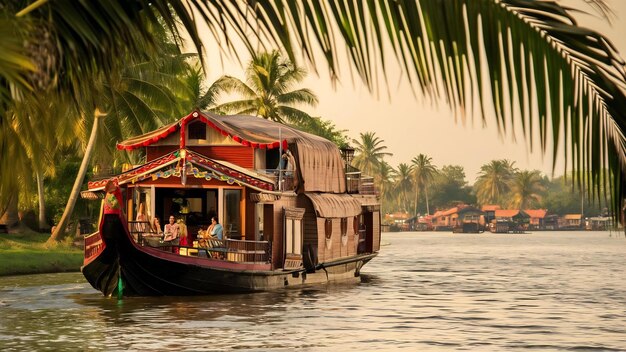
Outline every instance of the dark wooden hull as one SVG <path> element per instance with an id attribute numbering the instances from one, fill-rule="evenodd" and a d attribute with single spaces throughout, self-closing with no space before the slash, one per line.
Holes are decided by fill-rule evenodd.
<path id="1" fill-rule="evenodd" d="M 184 256 L 150 247 L 139 246 L 131 239 L 126 228 L 121 224 L 116 231 L 101 234 L 104 245 L 100 252 L 88 260 L 82 268 L 83 274 L 93 287 L 107 296 L 118 294 L 126 296 L 191 295 L 206 295 L 218 293 L 236 293 L 261 291 L 300 285 L 304 285 L 335 281 L 355 280 L 359 278 L 359 269 L 376 255 L 376 253 L 360 255 L 318 265 L 315 272 L 306 272 L 302 269 L 288 271 L 280 270 L 269 270 L 269 265 L 247 264 L 205 258 Z"/>

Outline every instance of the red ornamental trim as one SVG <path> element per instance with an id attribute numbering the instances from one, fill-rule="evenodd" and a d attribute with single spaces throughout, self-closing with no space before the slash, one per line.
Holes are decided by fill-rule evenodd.
<path id="1" fill-rule="evenodd" d="M 205 116 L 198 112 L 194 112 L 181 119 L 179 122 L 160 134 L 144 141 L 129 145 L 123 145 L 117 144 L 117 150 L 132 150 L 141 147 L 146 147 L 163 139 L 180 129 L 180 141 L 179 146 L 184 149 L 185 143 L 184 141 L 185 137 L 185 127 L 191 119 L 198 118 L 212 128 L 217 131 L 222 135 L 226 137 L 230 136 L 235 141 L 245 146 L 262 149 L 270 149 L 279 148 L 281 144 L 281 141 L 278 141 L 270 143 L 259 143 L 246 140 L 237 135 L 233 135 L 226 131 L 220 128 L 213 122 L 207 119 Z M 288 149 L 288 140 L 282 139 L 282 149 Z"/>
<path id="2" fill-rule="evenodd" d="M 144 165 L 121 174 L 114 178 L 120 183 L 129 180 L 153 169 L 158 168 L 167 163 L 178 157 L 172 153 L 161 158 Z M 98 181 L 88 182 L 88 189 L 92 189 L 102 187 L 105 185 L 108 179 Z"/>
<path id="3" fill-rule="evenodd" d="M 198 165 L 220 173 L 228 177 L 232 178 L 236 181 L 247 184 L 266 190 L 270 191 L 274 190 L 274 185 L 239 172 L 195 154 L 191 154 L 188 158 L 191 162 L 192 161 Z"/>

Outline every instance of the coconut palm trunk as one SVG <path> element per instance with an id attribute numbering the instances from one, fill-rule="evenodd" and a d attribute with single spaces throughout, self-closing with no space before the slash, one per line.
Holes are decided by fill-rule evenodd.
<path id="1" fill-rule="evenodd" d="M 426 187 L 424 188 L 425 194 L 426 205 L 427 215 L 430 215 L 429 204 L 428 191 Z"/>
<path id="2" fill-rule="evenodd" d="M 55 242 L 60 238 L 60 234 L 64 233 L 74 209 L 74 207 L 78 198 L 88 166 L 94 150 L 96 138 L 100 121 L 105 115 L 96 107 L 94 114 L 94 121 L 89 140 L 76 178 L 67 204 L 61 219 L 52 233 L 48 241 L 49 242 Z"/>
<path id="3" fill-rule="evenodd" d="M 415 189 L 416 187 L 415 196 L 414 211 L 414 215 L 417 216 L 418 214 L 418 206 L 419 192 L 419 188 L 420 186 L 416 184 Z"/>
<path id="4" fill-rule="evenodd" d="M 44 179 L 43 172 L 37 168 L 36 175 L 37 186 L 38 196 L 39 210 L 38 223 L 38 227 L 40 231 L 47 229 L 46 216 L 45 206 L 44 185 Z"/>

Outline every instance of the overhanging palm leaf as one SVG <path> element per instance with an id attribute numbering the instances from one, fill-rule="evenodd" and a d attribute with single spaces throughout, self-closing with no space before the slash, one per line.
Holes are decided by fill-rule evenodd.
<path id="1" fill-rule="evenodd" d="M 175 1 L 160 0 L 136 1 L 58 2 L 36 1 L 36 9 L 28 8 L 28 14 L 50 19 L 51 29 L 63 54 L 56 71 L 65 74 L 59 85 L 77 94 L 78 100 L 90 72 L 113 71 L 118 60 L 129 50 L 142 54 L 141 43 L 153 43 L 149 27 L 158 23 L 156 13 L 163 17 L 167 26 L 176 33 L 176 16 L 199 49 L 200 43 L 191 9 L 196 9 L 221 48 L 232 48 L 231 36 L 239 36 L 249 51 L 253 51 L 250 32 L 266 38 L 260 44 L 283 48 L 295 63 L 295 47 L 302 48 L 305 57 L 315 64 L 315 47 L 320 48 L 334 78 L 338 71 L 337 48 L 347 47 L 351 63 L 370 88 L 377 82 L 375 67 L 380 64 L 385 72 L 390 54 L 396 57 L 413 84 L 427 94 L 442 94 L 451 105 L 472 111 L 474 101 L 480 101 L 482 110 L 494 106 L 501 128 L 509 128 L 514 122 L 521 123 L 532 146 L 532 128 L 540 129 L 540 146 L 545 150 L 550 127 L 556 151 L 560 132 L 565 131 L 566 156 L 571 153 L 572 168 L 591 170 L 591 177 L 583 179 L 599 188 L 602 168 L 608 168 L 614 193 L 614 208 L 624 200 L 626 179 L 626 109 L 624 64 L 608 41 L 597 33 L 578 27 L 568 11 L 553 1 L 507 0 L 435 0 L 407 1 L 384 0 L 363 2 L 325 1 L 296 2 L 286 1 L 211 2 L 203 0 Z M 508 107 L 520 107 L 521 119 Z M 488 94 L 483 94 L 483 87 L 489 87 Z M 539 113 L 532 112 L 535 105 Z"/>
<path id="2" fill-rule="evenodd" d="M 579 27 L 569 11 L 554 1 L 506 0 L 455 0 L 381 1 L 360 2 L 327 1 L 323 2 L 275 2 L 274 6 L 267 4 L 256 4 L 258 21 L 269 33 L 280 24 L 282 29 L 272 36 L 287 48 L 302 47 L 306 56 L 315 63 L 313 46 L 320 47 L 333 75 L 337 72 L 337 43 L 332 31 L 337 30 L 342 44 L 346 44 L 351 62 L 368 86 L 373 87 L 376 81 L 374 66 L 382 62 L 384 71 L 388 53 L 384 48 L 391 48 L 411 82 L 425 93 L 444 97 L 452 106 L 471 111 L 473 102 L 480 102 L 484 118 L 487 108 L 494 106 L 500 129 L 508 129 L 520 122 L 532 148 L 532 130 L 538 128 L 540 132 L 539 146 L 546 152 L 549 131 L 552 131 L 554 161 L 559 142 L 566 144 L 566 154 L 572 154 L 571 168 L 591 170 L 591 177 L 581 180 L 599 187 L 602 169 L 607 167 L 612 177 L 614 207 L 618 207 L 626 194 L 626 93 L 624 63 L 608 40 L 594 31 Z M 559 141 L 559 134 L 565 130 L 566 141 Z M 289 42 L 287 32 L 294 36 L 296 43 Z"/>

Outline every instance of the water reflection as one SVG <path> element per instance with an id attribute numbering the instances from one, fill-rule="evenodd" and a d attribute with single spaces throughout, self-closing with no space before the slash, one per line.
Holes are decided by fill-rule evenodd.
<path id="1" fill-rule="evenodd" d="M 385 235 L 383 253 L 364 267 L 362 284 L 323 286 L 261 293 L 196 297 L 105 298 L 90 287 L 78 273 L 0 278 L 0 350 L 204 350 L 213 351 L 239 349 L 256 351 L 301 349 L 319 351 L 382 350 L 446 350 L 577 349 L 626 350 L 626 335 L 619 328 L 626 319 L 626 276 L 621 268 L 626 240 L 601 233 L 549 233 L 526 235 L 467 235 L 405 233 Z"/>

